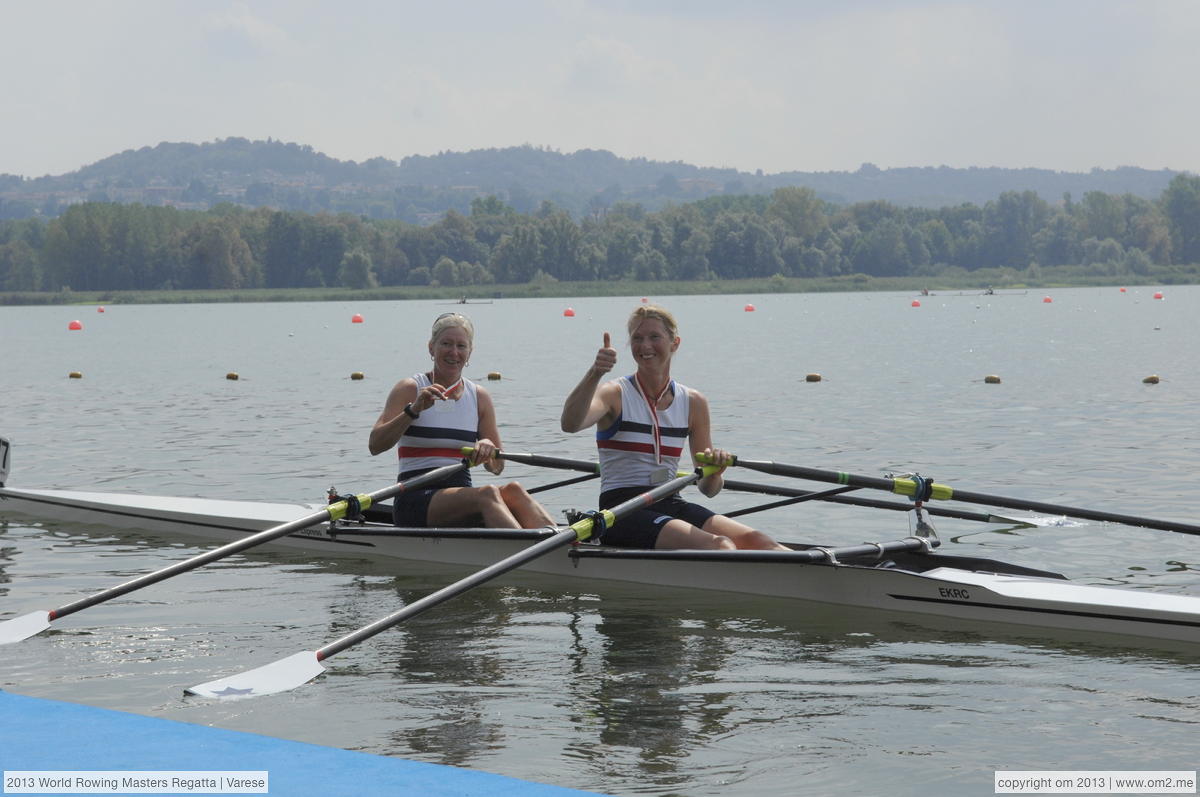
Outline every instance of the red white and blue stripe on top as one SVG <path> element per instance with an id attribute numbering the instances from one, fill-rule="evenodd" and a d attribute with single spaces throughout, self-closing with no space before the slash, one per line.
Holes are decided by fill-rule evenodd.
<path id="1" fill-rule="evenodd" d="M 401 473 L 438 467 L 459 462 L 463 458 L 461 447 L 474 445 L 478 438 L 479 414 L 476 384 L 463 378 L 463 388 L 457 400 L 436 401 L 432 407 L 421 412 L 420 417 L 414 420 L 399 441 L 398 452 Z M 422 373 L 414 376 L 418 390 L 431 385 L 428 374 Z"/>
<path id="2" fill-rule="evenodd" d="M 672 380 L 667 389 L 673 392 L 673 400 L 667 409 L 657 409 L 652 396 L 647 396 L 633 375 L 619 379 L 622 411 L 616 422 L 605 429 L 597 429 L 596 440 L 599 455 L 602 492 L 620 487 L 649 486 L 675 475 L 688 433 L 690 416 L 689 392 L 686 387 Z"/>

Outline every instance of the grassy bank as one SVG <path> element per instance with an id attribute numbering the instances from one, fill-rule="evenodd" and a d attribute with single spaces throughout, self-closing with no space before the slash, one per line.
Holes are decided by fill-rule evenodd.
<path id="1" fill-rule="evenodd" d="M 306 301 L 453 300 L 459 299 L 560 298 L 599 296 L 655 296 L 709 294 L 754 294 L 871 291 L 942 291 L 979 290 L 989 286 L 997 290 L 1045 289 L 1067 287 L 1200 284 L 1200 265 L 1157 267 L 1145 275 L 1100 273 L 1079 266 L 1035 267 L 1021 271 L 1004 268 L 972 271 L 953 269 L 934 276 L 914 277 L 873 277 L 863 274 L 816 278 L 794 278 L 779 276 L 758 279 L 683 281 L 623 281 L 568 282 L 550 281 L 514 285 L 458 286 L 399 286 L 368 289 L 324 288 L 145 291 L 64 291 L 52 293 L 16 292 L 0 293 L 0 305 L 180 304 L 195 303 Z"/>

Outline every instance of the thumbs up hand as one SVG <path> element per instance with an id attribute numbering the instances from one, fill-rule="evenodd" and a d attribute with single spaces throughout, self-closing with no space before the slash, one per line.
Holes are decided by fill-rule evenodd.
<path id="1" fill-rule="evenodd" d="M 612 370 L 617 360 L 617 352 L 611 345 L 611 340 L 609 332 L 604 332 L 603 337 L 603 345 L 597 353 L 593 367 L 593 371 L 599 374 L 607 373 Z"/>

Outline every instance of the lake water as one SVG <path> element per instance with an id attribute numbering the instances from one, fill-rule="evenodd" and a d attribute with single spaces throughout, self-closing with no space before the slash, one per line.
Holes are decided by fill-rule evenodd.
<path id="1" fill-rule="evenodd" d="M 183 698 L 182 688 L 323 645 L 459 577 L 462 571 L 262 550 L 232 558 L 63 619 L 52 631 L 0 651 L 0 689 L 617 794 L 666 795 L 991 795 L 994 770 L 1193 770 L 1199 768 L 1200 658 L 1195 650 L 1170 651 L 867 615 L 745 597 L 571 584 L 518 574 L 465 595 L 331 659 L 326 676 L 289 694 L 228 704 Z M 716 444 L 743 456 L 871 475 L 916 471 L 961 489 L 1194 523 L 1200 455 L 1199 287 L 1128 290 L 1111 287 L 986 297 L 950 295 L 868 294 L 667 297 L 684 338 L 672 374 L 710 397 Z M 366 303 L 0 308 L 0 433 L 13 442 L 11 486 L 319 502 L 332 484 L 344 492 L 373 492 L 394 479 L 395 455 L 368 456 L 366 436 L 393 382 L 428 366 L 425 343 L 433 316 L 452 308 L 431 301 Z M 623 320 L 641 298 L 505 300 L 465 308 L 478 330 L 469 376 L 489 382 L 508 449 L 593 460 L 589 434 L 563 435 L 556 426 L 562 400 L 591 362 L 606 330 L 624 345 Z M 935 519 L 947 552 L 982 555 L 1057 570 L 1080 582 L 1200 596 L 1200 539 L 1097 522 L 1028 529 Z M 201 551 L 191 542 L 0 518 L 0 619 L 56 606 Z M 902 537 L 910 531 L 904 513 L 810 503 L 750 517 L 780 538 L 836 544 Z M 592 506 L 595 483 L 543 494 L 551 509 Z M 570 476 L 510 464 L 506 474 L 532 486 Z M 727 512 L 760 498 L 726 491 L 710 504 Z M 745 471 L 729 478 L 788 483 Z"/>

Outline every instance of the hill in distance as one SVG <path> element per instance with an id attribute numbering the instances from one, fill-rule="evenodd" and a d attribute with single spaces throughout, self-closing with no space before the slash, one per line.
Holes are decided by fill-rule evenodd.
<path id="1" fill-rule="evenodd" d="M 0 219 L 56 215 L 60 208 L 79 201 L 117 201 L 205 209 L 221 202 L 315 212 L 347 212 L 377 218 L 397 218 L 416 223 L 429 222 L 451 209 L 467 213 L 474 198 L 495 195 L 525 214 L 547 200 L 577 216 L 596 213 L 618 202 L 637 202 L 649 209 L 716 196 L 767 193 L 784 186 L 807 186 L 823 199 L 838 204 L 880 200 L 903 206 L 938 207 L 987 203 L 1006 191 L 1033 191 L 1053 203 L 1068 193 L 1077 198 L 1090 191 L 1157 198 L 1178 172 L 1131 167 L 1075 173 L 1040 169 L 917 167 L 881 169 L 867 163 L 854 172 L 790 172 L 767 174 L 617 156 L 605 150 L 580 150 L 570 154 L 531 145 L 407 157 L 398 162 L 380 157 L 358 162 L 334 159 L 303 144 L 231 138 L 202 143 L 167 142 L 118 153 L 68 174 L 31 179 L 0 174 Z"/>

